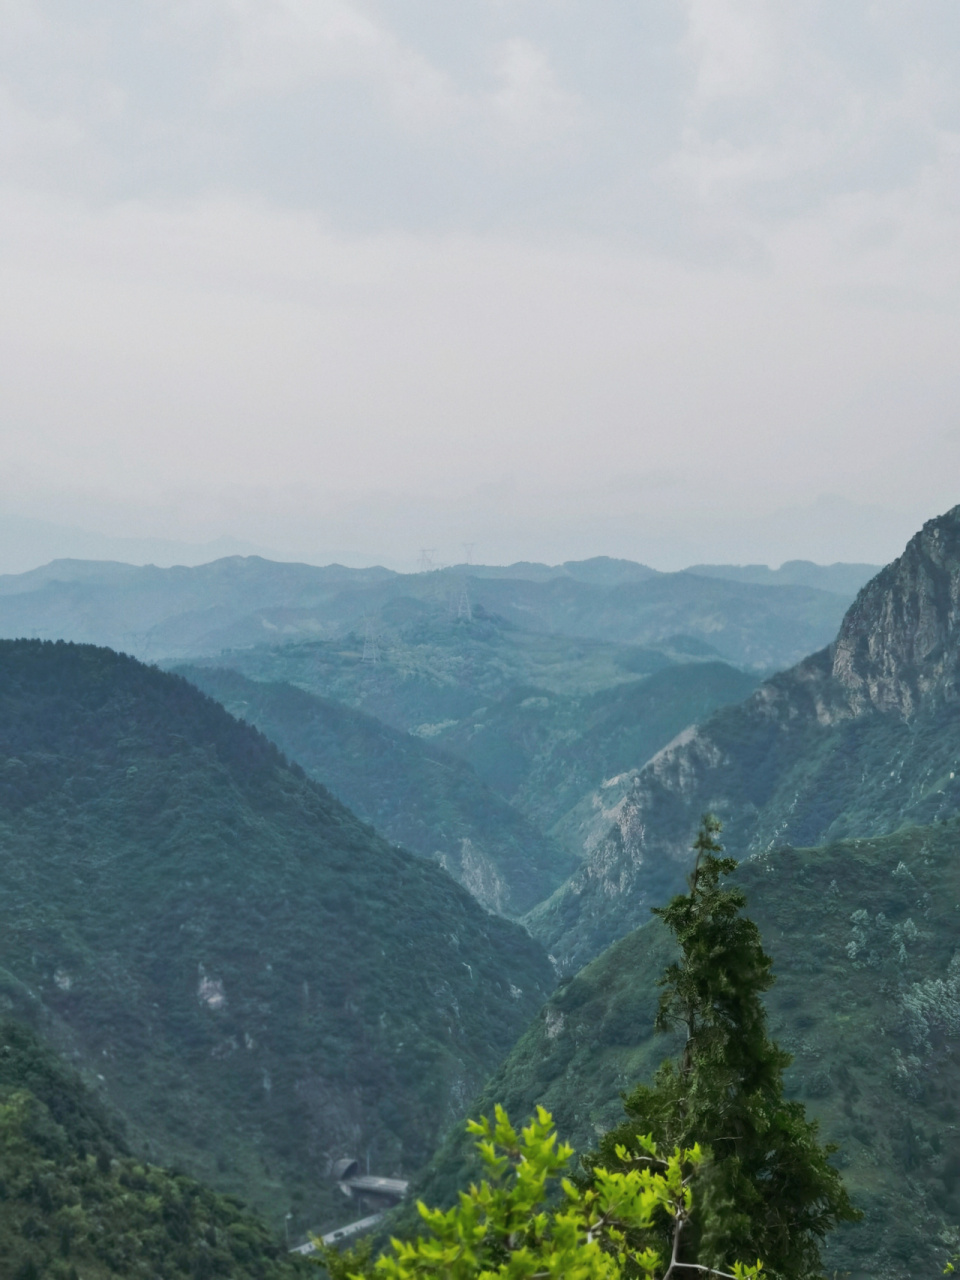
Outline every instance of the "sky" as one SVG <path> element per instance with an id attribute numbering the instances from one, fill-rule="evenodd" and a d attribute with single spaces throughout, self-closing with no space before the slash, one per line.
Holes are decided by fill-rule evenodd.
<path id="1" fill-rule="evenodd" d="M 960 501 L 960 7 L 952 0 L 790 0 L 137 0 L 0 0 L 0 572 L 23 569 L 59 553 L 187 562 L 232 550 L 413 569 L 425 547 L 437 562 L 540 560 L 624 555 L 667 570 L 698 562 L 888 561 L 922 522 Z"/>

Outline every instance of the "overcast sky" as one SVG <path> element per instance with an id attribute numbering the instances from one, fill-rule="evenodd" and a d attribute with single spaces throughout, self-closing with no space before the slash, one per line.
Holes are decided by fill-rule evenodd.
<path id="1" fill-rule="evenodd" d="M 0 0 L 0 515 L 118 537 L 199 542 L 226 536 L 287 555 L 413 567 L 422 546 L 453 562 L 469 541 L 479 561 L 622 554 L 668 569 L 697 560 L 890 559 L 920 521 L 960 502 L 960 7 L 955 0 L 589 0 Z"/>

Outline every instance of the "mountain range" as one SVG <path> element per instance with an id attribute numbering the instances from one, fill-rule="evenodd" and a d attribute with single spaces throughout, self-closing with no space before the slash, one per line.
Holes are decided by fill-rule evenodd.
<path id="1" fill-rule="evenodd" d="M 0 577 L 0 636 L 73 640 L 106 645 L 148 660 L 196 658 L 235 648 L 314 638 L 340 639 L 354 630 L 377 634 L 388 644 L 398 626 L 417 614 L 448 620 L 481 611 L 499 616 L 524 630 L 559 636 L 657 646 L 678 635 L 695 638 L 735 665 L 766 671 L 787 665 L 831 639 L 857 582 L 869 576 L 870 566 L 808 566 L 802 586 L 791 573 L 769 582 L 748 581 L 724 568 L 664 574 L 632 562 L 600 558 L 553 567 L 521 564 L 503 568 L 466 565 L 405 576 L 382 568 L 353 569 L 277 563 L 254 556 L 233 556 L 195 567 L 156 568 L 106 562 L 60 560 L 27 573 Z"/>
<path id="2" fill-rule="evenodd" d="M 30 1023 L 79 1067 L 104 1104 L 124 1116 L 128 1131 L 109 1159 L 171 1162 L 296 1232 L 341 1224 L 345 1210 L 330 1168 L 347 1155 L 379 1173 L 417 1174 L 427 1198 L 448 1200 L 473 1170 L 460 1123 L 465 1112 L 503 1100 L 518 1118 L 542 1102 L 581 1150 L 618 1119 L 619 1091 L 648 1076 L 673 1045 L 652 1035 L 657 978 L 672 952 L 648 910 L 682 885 L 700 813 L 715 810 L 781 980 L 770 997 L 775 1034 L 795 1056 L 789 1090 L 821 1118 L 868 1222 L 834 1241 L 829 1263 L 861 1280 L 941 1265 L 959 1217 L 960 987 L 953 955 L 960 890 L 954 850 L 960 833 L 960 507 L 928 523 L 891 566 L 706 566 L 667 576 L 623 560 L 452 569 L 408 575 L 232 558 L 190 570 L 73 563 L 0 580 L 0 627 L 108 640 L 177 668 L 170 672 L 90 644 L 0 641 L 0 1011 Z M 76 1153 L 63 1156 L 77 1176 L 95 1176 Z"/>
<path id="3" fill-rule="evenodd" d="M 134 1280 L 151 1274 L 169 1280 L 194 1280 L 198 1276 L 229 1276 L 236 1280 L 288 1280 L 313 1270 L 288 1253 L 261 1221 L 232 1198 L 220 1196 L 182 1172 L 159 1168 L 133 1155 L 119 1125 L 95 1092 L 22 1021 L 0 1016 L 0 1253 L 4 1276 L 16 1280 Z"/>

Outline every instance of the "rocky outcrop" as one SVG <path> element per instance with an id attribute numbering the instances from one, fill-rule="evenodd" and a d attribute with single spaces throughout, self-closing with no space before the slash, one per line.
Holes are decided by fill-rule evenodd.
<path id="1" fill-rule="evenodd" d="M 723 819 L 726 848 L 740 858 L 787 843 L 816 844 L 830 837 L 879 835 L 909 821 L 931 821 L 960 810 L 960 506 L 923 526 L 901 556 L 862 588 L 832 645 L 765 683 L 742 704 L 717 711 L 700 727 L 686 731 L 639 769 L 617 812 L 617 821 L 566 885 L 527 918 L 531 931 L 543 941 L 562 970 L 575 970 L 615 939 L 646 919 L 650 907 L 681 887 L 691 842 L 702 812 L 713 811 Z"/>
<path id="2" fill-rule="evenodd" d="M 898 559 L 885 568 L 863 588 L 843 620 L 833 651 L 833 675 L 850 692 L 852 704 L 859 713 L 869 708 L 910 718 L 923 709 L 931 709 L 957 697 L 960 674 L 960 505 L 939 518 L 927 522 Z"/>

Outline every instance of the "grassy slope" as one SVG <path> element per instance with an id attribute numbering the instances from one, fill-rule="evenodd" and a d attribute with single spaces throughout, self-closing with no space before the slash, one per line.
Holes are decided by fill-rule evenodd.
<path id="1" fill-rule="evenodd" d="M 863 1225 L 845 1231 L 830 1244 L 829 1265 L 861 1279 L 939 1273 L 960 1220 L 960 977 L 949 967 L 956 952 L 960 899 L 960 822 L 951 821 L 872 840 L 841 842 L 815 850 L 779 850 L 743 865 L 738 874 L 779 976 L 769 1000 L 773 1033 L 796 1058 L 789 1074 L 790 1088 L 822 1122 L 824 1136 L 840 1144 L 839 1160 L 853 1196 L 868 1214 Z M 649 1075 L 674 1046 L 652 1033 L 657 977 L 670 957 L 669 940 L 655 921 L 622 939 L 555 993 L 486 1087 L 474 1110 L 502 1100 L 518 1118 L 539 1102 L 553 1110 L 563 1134 L 582 1150 L 619 1118 L 619 1093 Z M 467 1142 L 454 1134 L 428 1172 L 420 1191 L 430 1200 L 443 1200 L 473 1171 Z"/>
<path id="2" fill-rule="evenodd" d="M 241 1209 L 237 1201 L 219 1196 L 181 1173 L 173 1173 L 131 1158 L 123 1138 L 99 1101 L 32 1031 L 11 1019 L 0 1019 L 0 1259 L 6 1280 L 136 1280 L 194 1280 L 198 1277 L 230 1277 L 234 1280 L 280 1280 L 302 1274 L 308 1269 L 278 1246 L 262 1223 Z"/>
<path id="3" fill-rule="evenodd" d="M 285 763 L 275 747 L 184 681 L 103 649 L 32 642 L 0 643 L 0 961 L 55 1016 L 59 1034 L 101 1076 L 139 1143 L 149 1141 L 155 1158 L 180 1161 L 218 1187 L 241 1194 L 279 1220 L 292 1208 L 296 1230 L 338 1223 L 342 1198 L 322 1175 L 328 1158 L 369 1153 L 374 1172 L 413 1171 L 538 1007 L 553 981 L 544 953 L 519 927 L 487 914 L 437 867 L 387 844 L 326 792 Z"/>
<path id="4" fill-rule="evenodd" d="M 388 838 L 425 857 L 438 861 L 489 909 L 508 915 L 520 915 L 552 892 L 576 865 L 576 859 L 542 834 L 516 810 L 484 784 L 469 765 L 425 741 L 392 728 L 363 713 L 286 684 L 253 682 L 232 671 L 193 667 L 179 671 L 238 717 L 256 726 L 313 777 Z"/>

